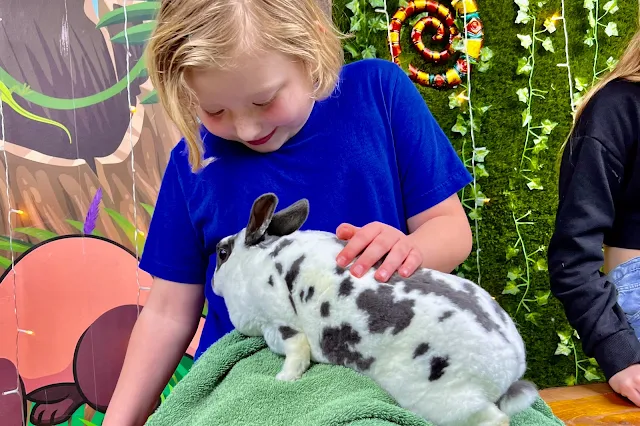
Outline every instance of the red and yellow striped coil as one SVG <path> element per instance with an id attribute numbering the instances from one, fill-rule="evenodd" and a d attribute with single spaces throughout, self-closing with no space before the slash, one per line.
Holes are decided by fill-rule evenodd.
<path id="1" fill-rule="evenodd" d="M 406 7 L 400 7 L 392 17 L 389 27 L 389 39 L 393 61 L 400 66 L 399 58 L 401 53 L 400 38 L 401 27 L 406 20 L 416 13 L 427 12 L 428 15 L 420 19 L 414 26 L 411 33 L 411 41 L 424 59 L 436 64 L 450 59 L 455 51 L 454 43 L 463 37 L 455 24 L 455 19 L 449 8 L 434 0 L 413 0 L 408 3 Z M 472 34 L 471 38 L 467 38 L 466 49 L 469 57 L 476 59 L 480 56 L 480 50 L 483 44 L 483 29 L 475 0 L 452 0 L 451 4 L 458 15 L 462 17 L 468 34 Z M 466 56 L 462 55 L 453 66 L 444 73 L 438 74 L 427 73 L 416 68 L 413 64 L 409 64 L 409 75 L 412 80 L 424 86 L 439 88 L 455 88 L 460 84 L 468 71 Z M 431 29 L 435 31 L 432 40 L 439 42 L 446 41 L 445 48 L 439 51 L 435 51 L 425 46 L 422 36 L 425 29 Z"/>

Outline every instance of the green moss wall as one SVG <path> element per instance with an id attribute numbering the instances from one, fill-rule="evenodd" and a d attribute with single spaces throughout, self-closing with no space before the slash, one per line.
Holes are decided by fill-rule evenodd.
<path id="1" fill-rule="evenodd" d="M 485 48 L 480 62 L 472 71 L 470 97 L 473 108 L 474 130 L 472 139 L 468 102 L 455 96 L 463 92 L 469 93 L 465 87 L 447 90 L 439 90 L 418 86 L 429 107 L 472 171 L 471 158 L 475 157 L 475 198 L 472 185 L 461 194 L 468 209 L 476 240 L 473 254 L 458 272 L 480 282 L 515 319 L 526 342 L 529 365 L 527 376 L 541 387 L 559 386 L 604 379 L 594 360 L 587 359 L 581 351 L 578 337 L 568 325 L 560 303 L 550 295 L 546 266 L 546 249 L 553 228 L 557 194 L 555 161 L 560 147 L 570 128 L 572 113 L 568 67 L 562 67 L 568 53 L 571 75 L 571 89 L 577 99 L 611 62 L 610 58 L 617 59 L 635 30 L 638 19 L 638 0 L 599 1 L 595 0 L 565 0 L 566 36 L 561 19 L 555 21 L 555 32 L 546 18 L 562 15 L 562 0 L 538 2 L 523 0 L 478 0 L 480 15 L 484 25 Z M 385 15 L 374 10 L 384 7 L 384 0 L 334 0 L 333 9 L 334 19 L 342 31 L 356 36 L 344 41 L 347 61 L 372 56 L 389 59 Z M 453 65 L 435 66 L 427 63 L 417 55 L 410 41 L 410 27 L 405 23 L 402 34 L 402 67 L 410 61 L 428 72 L 440 71 Z M 399 2 L 389 0 L 386 6 L 391 17 Z M 523 125 L 523 111 L 532 118 Z M 437 47 L 424 35 L 428 46 Z"/>

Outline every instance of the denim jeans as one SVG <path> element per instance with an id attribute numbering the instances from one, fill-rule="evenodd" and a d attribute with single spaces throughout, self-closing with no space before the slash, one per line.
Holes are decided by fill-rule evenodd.
<path id="1" fill-rule="evenodd" d="M 636 257 L 625 262 L 619 265 L 609 273 L 609 279 L 616 287 L 618 294 L 618 302 L 625 314 L 628 322 L 635 332 L 636 336 L 640 339 L 640 257 Z"/>

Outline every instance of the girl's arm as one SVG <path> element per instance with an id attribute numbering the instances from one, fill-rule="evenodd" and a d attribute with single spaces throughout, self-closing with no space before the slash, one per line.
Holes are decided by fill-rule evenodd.
<path id="1" fill-rule="evenodd" d="M 204 293 L 202 285 L 177 283 L 155 278 L 149 298 L 136 323 L 131 335 L 127 352 L 117 385 L 108 407 L 103 426 L 134 426 L 143 425 L 155 408 L 159 397 L 181 359 L 193 337 L 198 325 L 204 302 Z"/>
<path id="2" fill-rule="evenodd" d="M 422 261 L 421 266 L 445 272 L 450 272 L 467 259 L 471 252 L 473 243 L 473 239 L 470 225 L 463 207 L 457 195 L 453 195 L 435 206 L 410 218 L 408 222 L 409 235 L 408 239 L 412 241 L 421 253 Z"/>

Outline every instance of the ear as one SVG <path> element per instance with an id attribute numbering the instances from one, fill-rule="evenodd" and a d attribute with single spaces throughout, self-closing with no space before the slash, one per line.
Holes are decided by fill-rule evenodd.
<path id="1" fill-rule="evenodd" d="M 267 229 L 267 234 L 275 236 L 283 236 L 288 235 L 298 230 L 304 223 L 307 220 L 309 211 L 309 204 L 307 199 L 302 199 L 280 211 L 274 215 Z"/>
<path id="2" fill-rule="evenodd" d="M 266 193 L 257 198 L 254 202 L 250 214 L 249 221 L 246 228 L 245 239 L 245 244 L 249 246 L 257 244 L 263 237 L 272 219 L 278 200 L 277 196 L 272 193 Z"/>

